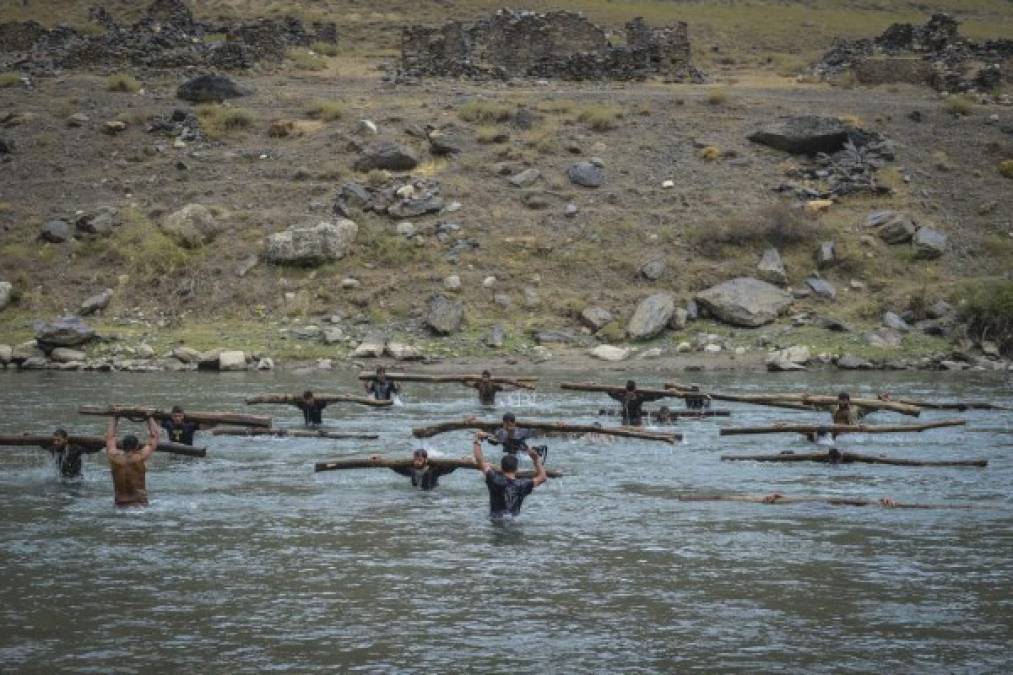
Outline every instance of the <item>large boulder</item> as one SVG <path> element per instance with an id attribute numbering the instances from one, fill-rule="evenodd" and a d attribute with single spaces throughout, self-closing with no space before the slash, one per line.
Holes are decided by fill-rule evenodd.
<path id="1" fill-rule="evenodd" d="M 613 362 L 623 361 L 629 356 L 630 350 L 625 348 L 618 347 L 610 345 L 599 345 L 588 352 L 590 356 L 604 361 Z"/>
<path id="2" fill-rule="evenodd" d="M 895 329 L 885 326 L 865 334 L 865 340 L 869 346 L 881 348 L 895 348 L 900 346 L 902 342 L 902 336 L 901 332 Z"/>
<path id="3" fill-rule="evenodd" d="M 604 181 L 604 173 L 602 167 L 592 162 L 583 161 L 571 165 L 567 171 L 567 175 L 571 183 L 582 187 L 595 188 L 600 187 Z"/>
<path id="4" fill-rule="evenodd" d="M 836 289 L 831 283 L 826 280 L 816 276 L 811 276 L 805 279 L 805 283 L 816 296 L 828 299 L 836 299 Z"/>
<path id="5" fill-rule="evenodd" d="M 69 315 L 52 321 L 39 321 L 34 324 L 36 341 L 41 348 L 45 350 L 57 347 L 69 347 L 84 344 L 95 338 L 95 331 L 78 316 Z"/>
<path id="6" fill-rule="evenodd" d="M 179 86 L 176 94 L 178 98 L 194 103 L 222 102 L 227 99 L 242 97 L 252 93 L 249 89 L 238 84 L 229 77 L 222 75 L 209 75 L 196 76 Z"/>
<path id="7" fill-rule="evenodd" d="M 282 232 L 268 236 L 264 256 L 267 261 L 276 264 L 307 265 L 316 265 L 341 259 L 346 255 L 357 235 L 358 227 L 352 220 L 340 219 L 336 221 L 325 221 L 313 226 L 292 227 Z"/>
<path id="8" fill-rule="evenodd" d="M 792 295 L 769 283 L 750 277 L 741 277 L 721 283 L 696 295 L 695 300 L 709 311 L 711 315 L 723 322 L 738 326 L 751 327 L 758 327 L 772 322 L 788 308 L 792 301 Z"/>
<path id="9" fill-rule="evenodd" d="M 780 286 L 784 286 L 788 283 L 786 272 L 781 256 L 776 248 L 768 248 L 764 252 L 757 266 L 757 277 L 762 281 Z"/>
<path id="10" fill-rule="evenodd" d="M 662 277 L 666 270 L 666 265 L 664 259 L 656 258 L 643 264 L 640 268 L 640 274 L 646 279 L 652 281 L 656 281 Z"/>
<path id="11" fill-rule="evenodd" d="M 818 269 L 822 270 L 837 264 L 838 260 L 836 254 L 835 245 L 833 241 L 825 241 L 820 243 L 815 254 L 815 258 Z"/>
<path id="12" fill-rule="evenodd" d="M 13 296 L 13 286 L 10 282 L 4 281 L 0 281 L 0 310 L 2 310 L 10 304 Z"/>
<path id="13" fill-rule="evenodd" d="M 838 118 L 809 115 L 786 118 L 778 123 L 757 131 L 748 136 L 748 140 L 793 154 L 813 155 L 819 153 L 833 153 L 843 148 L 848 138 L 847 128 Z"/>
<path id="14" fill-rule="evenodd" d="M 611 312 L 606 309 L 599 306 L 588 306 L 583 309 L 580 315 L 581 321 L 590 328 L 596 331 L 600 329 L 611 322 L 614 318 Z"/>
<path id="15" fill-rule="evenodd" d="M 921 227 L 915 234 L 912 241 L 916 259 L 926 260 L 939 258 L 946 252 L 947 244 L 947 238 L 946 234 L 932 228 L 926 227 Z"/>
<path id="16" fill-rule="evenodd" d="M 425 319 L 425 324 L 435 333 L 441 335 L 449 335 L 459 330 L 463 319 L 463 304 L 451 300 L 444 295 L 438 294 L 431 297 Z"/>
<path id="17" fill-rule="evenodd" d="M 103 206 L 90 213 L 82 214 L 75 222 L 75 237 L 83 239 L 92 239 L 112 234 L 113 228 L 120 225 L 121 221 L 118 209 L 110 206 Z"/>
<path id="18" fill-rule="evenodd" d="M 89 297 L 82 302 L 79 309 L 80 316 L 87 316 L 106 308 L 110 301 L 113 295 L 113 289 L 106 288 L 100 292 Z"/>
<path id="19" fill-rule="evenodd" d="M 179 245 L 185 248 L 195 249 L 213 241 L 222 229 L 212 214 L 205 206 L 191 203 L 167 216 L 160 225 L 160 229 Z"/>
<path id="20" fill-rule="evenodd" d="M 51 243 L 62 243 L 67 241 L 71 236 L 71 228 L 69 224 L 62 220 L 57 219 L 46 222 L 42 227 L 39 235 L 42 240 Z"/>
<path id="21" fill-rule="evenodd" d="M 244 351 L 229 350 L 225 350 L 218 353 L 218 369 L 221 371 L 242 371 L 247 369 L 246 357 Z"/>
<path id="22" fill-rule="evenodd" d="M 866 219 L 865 227 L 874 227 L 879 238 L 888 244 L 893 245 L 906 243 L 911 241 L 917 229 L 916 224 L 910 216 L 904 213 L 889 210 L 872 212 Z"/>
<path id="23" fill-rule="evenodd" d="M 0 365 L 5 366 L 13 360 L 13 354 L 14 350 L 12 346 L 7 344 L 0 344 Z"/>
<path id="24" fill-rule="evenodd" d="M 675 299 L 670 293 L 660 292 L 644 298 L 637 307 L 626 328 L 627 334 L 633 339 L 649 339 L 660 333 L 669 323 L 675 310 Z"/>
<path id="25" fill-rule="evenodd" d="M 884 325 L 885 326 L 901 333 L 905 333 L 910 331 L 911 327 L 902 317 L 895 313 L 890 311 L 888 311 L 883 314 L 882 320 Z"/>
<path id="26" fill-rule="evenodd" d="M 430 151 L 433 155 L 440 156 L 445 156 L 457 154 L 461 152 L 464 145 L 464 141 L 462 136 L 458 130 L 454 128 L 448 128 L 439 130 L 433 130 L 428 133 L 427 137 L 430 147 Z"/>
<path id="27" fill-rule="evenodd" d="M 411 150 L 392 143 L 383 143 L 366 149 L 360 157 L 354 163 L 353 168 L 358 171 L 365 172 L 373 170 L 384 170 L 400 172 L 412 171 L 418 164 L 418 158 Z"/>
<path id="28" fill-rule="evenodd" d="M 58 363 L 65 363 L 80 362 L 86 360 L 86 354 L 81 351 L 72 349 L 65 347 L 56 347 L 50 353 L 50 359 Z"/>
<path id="29" fill-rule="evenodd" d="M 379 358 L 383 356 L 387 347 L 387 338 L 381 331 L 371 331 L 356 348 L 353 352 L 352 356 L 356 358 Z"/>

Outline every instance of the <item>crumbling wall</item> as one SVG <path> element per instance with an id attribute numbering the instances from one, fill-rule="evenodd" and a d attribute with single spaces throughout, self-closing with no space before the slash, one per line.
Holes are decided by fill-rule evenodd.
<path id="1" fill-rule="evenodd" d="M 471 23 L 454 21 L 439 27 L 409 26 L 403 29 L 401 38 L 402 72 L 403 76 L 536 77 L 570 79 L 637 79 L 656 73 L 675 79 L 689 78 L 702 79 L 702 75 L 691 67 L 687 25 L 683 23 L 663 28 L 652 28 L 641 18 L 627 24 L 627 46 L 617 47 L 611 44 L 605 31 L 577 13 L 565 11 L 542 13 L 501 10 L 490 18 Z"/>
<path id="2" fill-rule="evenodd" d="M 127 64 L 140 67 L 167 68 L 210 67 L 224 69 L 249 68 L 261 59 L 281 59 L 287 46 L 308 45 L 315 41 L 337 42 L 336 24 L 312 24 L 310 31 L 296 18 L 263 19 L 247 24 L 218 26 L 199 22 L 183 0 L 153 0 L 139 21 L 129 26 L 120 26 L 104 8 L 96 7 L 89 12 L 90 19 L 105 31 L 100 34 L 86 34 L 65 26 L 49 29 L 33 22 L 0 23 L 0 69 L 16 68 L 42 74 L 64 69 L 110 64 Z M 205 41 L 206 35 L 226 34 L 226 41 Z"/>

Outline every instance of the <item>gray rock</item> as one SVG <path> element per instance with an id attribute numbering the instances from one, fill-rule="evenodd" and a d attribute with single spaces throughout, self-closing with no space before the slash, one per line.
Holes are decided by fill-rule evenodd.
<path id="1" fill-rule="evenodd" d="M 669 326 L 671 329 L 676 331 L 685 329 L 688 321 L 688 313 L 686 309 L 678 306 L 674 311 L 671 319 L 669 322 Z"/>
<path id="2" fill-rule="evenodd" d="M 698 320 L 700 315 L 699 310 L 699 306 L 695 300 L 692 299 L 688 301 L 686 306 L 687 318 L 690 321 L 694 321 Z"/>
<path id="3" fill-rule="evenodd" d="M 956 309 L 948 302 L 942 300 L 938 300 L 927 309 L 928 318 L 937 319 L 952 318 L 956 313 Z"/>
<path id="4" fill-rule="evenodd" d="M 369 332 L 365 338 L 360 343 L 353 352 L 352 356 L 355 358 L 379 358 L 383 356 L 386 350 L 387 344 L 387 339 L 383 332 L 374 330 Z"/>
<path id="5" fill-rule="evenodd" d="M 611 362 L 616 362 L 625 360 L 630 355 L 630 350 L 625 348 L 618 347 L 610 345 L 598 345 L 588 352 L 589 355 L 600 360 Z"/>
<path id="6" fill-rule="evenodd" d="M 259 371 L 264 371 L 273 370 L 275 366 L 273 359 L 269 357 L 264 357 L 259 359 L 256 365 L 256 369 Z"/>
<path id="7" fill-rule="evenodd" d="M 873 364 L 869 361 L 852 355 L 844 355 L 837 359 L 836 364 L 837 368 L 844 370 L 868 370 L 873 368 Z"/>
<path id="8" fill-rule="evenodd" d="M 172 348 L 172 357 L 185 364 L 199 364 L 202 359 L 202 353 L 197 350 L 188 347 L 179 346 Z"/>
<path id="9" fill-rule="evenodd" d="M 833 241 L 825 241 L 820 243 L 815 256 L 817 268 L 822 270 L 830 267 L 834 265 L 838 262 L 836 255 L 835 246 Z"/>
<path id="10" fill-rule="evenodd" d="M 916 232 L 917 227 L 911 217 L 906 214 L 892 211 L 878 213 L 889 213 L 889 217 L 880 217 L 881 223 L 877 231 L 877 235 L 886 243 L 892 245 L 903 244 L 911 241 Z"/>
<path id="11" fill-rule="evenodd" d="M 265 258 L 268 262 L 276 264 L 307 265 L 316 265 L 341 259 L 348 253 L 358 233 L 358 226 L 352 220 L 341 219 L 321 222 L 314 226 L 296 227 L 269 236 L 266 243 Z"/>
<path id="12" fill-rule="evenodd" d="M 631 339 L 635 340 L 652 338 L 661 332 L 669 323 L 675 311 L 675 303 L 674 298 L 670 293 L 660 292 L 644 298 L 638 305 L 633 315 L 627 324 L 626 330 Z"/>
<path id="13" fill-rule="evenodd" d="M 256 266 L 259 261 L 258 255 L 252 254 L 241 260 L 236 270 L 236 276 L 240 278 L 244 277 Z"/>
<path id="14" fill-rule="evenodd" d="M 577 336 L 572 332 L 560 330 L 536 330 L 533 335 L 535 341 L 540 345 L 551 344 L 572 344 L 578 341 Z"/>
<path id="15" fill-rule="evenodd" d="M 493 348 L 502 348 L 505 342 L 505 332 L 504 327 L 500 324 L 495 324 L 489 331 L 484 338 L 483 341 L 486 346 Z"/>
<path id="16" fill-rule="evenodd" d="M 56 347 L 50 353 L 50 359 L 58 363 L 63 363 L 80 362 L 86 360 L 86 355 L 84 352 L 64 347 Z"/>
<path id="17" fill-rule="evenodd" d="M 440 156 L 446 156 L 460 153 L 463 149 L 464 143 L 462 136 L 454 129 L 446 129 L 429 131 L 428 138 L 430 146 L 430 151 L 433 155 Z"/>
<path id="18" fill-rule="evenodd" d="M 387 352 L 390 356 L 399 361 L 415 361 L 422 360 L 424 356 L 420 348 L 416 346 L 398 342 L 389 342 L 387 346 Z"/>
<path id="19" fill-rule="evenodd" d="M 873 347 L 884 348 L 895 348 L 900 346 L 902 342 L 902 336 L 900 332 L 894 329 L 887 327 L 883 327 L 865 334 L 865 339 L 868 344 Z"/>
<path id="20" fill-rule="evenodd" d="M 87 316 L 106 308 L 110 301 L 113 295 L 113 289 L 106 288 L 100 292 L 85 299 L 80 305 L 79 312 L 80 316 Z"/>
<path id="21" fill-rule="evenodd" d="M 651 281 L 656 281 L 662 277 L 666 270 L 666 265 L 664 259 L 654 259 L 642 265 L 640 269 L 641 276 Z"/>
<path id="22" fill-rule="evenodd" d="M 953 329 L 953 321 L 946 319 L 926 319 L 915 323 L 913 327 L 916 330 L 928 335 L 940 337 L 948 337 L 951 333 Z"/>
<path id="23" fill-rule="evenodd" d="M 595 188 L 600 187 L 604 181 L 604 172 L 601 166 L 592 162 L 579 162 L 570 166 L 567 171 L 567 175 L 571 183 L 582 187 Z"/>
<path id="24" fill-rule="evenodd" d="M 12 346 L 7 344 L 0 344 L 0 365 L 5 365 L 12 362 L 13 358 L 13 354 L 14 350 Z"/>
<path id="25" fill-rule="evenodd" d="M 222 229 L 212 214 L 205 206 L 198 204 L 188 204 L 182 208 L 167 216 L 160 225 L 160 229 L 180 246 L 191 249 L 199 248 L 205 244 L 213 242 Z"/>
<path id="26" fill-rule="evenodd" d="M 493 299 L 494 303 L 499 306 L 505 309 L 509 309 L 513 305 L 513 301 L 511 296 L 507 293 L 495 293 Z"/>
<path id="27" fill-rule="evenodd" d="M 527 191 L 521 197 L 522 203 L 527 207 L 533 210 L 542 210 L 550 207 L 551 203 L 547 196 L 543 193 L 538 191 Z"/>
<path id="28" fill-rule="evenodd" d="M 452 300 L 440 293 L 430 298 L 428 310 L 425 317 L 425 324 L 435 333 L 439 335 L 449 335 L 456 332 L 460 329 L 463 319 L 463 304 Z"/>
<path id="29" fill-rule="evenodd" d="M 734 325 L 748 327 L 757 327 L 773 322 L 788 308 L 792 301 L 791 295 L 772 284 L 749 277 L 740 277 L 717 285 L 696 295 L 695 300 L 713 316 L 720 321 Z"/>
<path id="30" fill-rule="evenodd" d="M 768 372 L 782 372 L 803 371 L 807 370 L 806 366 L 802 364 L 793 362 L 783 357 L 780 351 L 767 357 L 765 364 Z"/>
<path id="31" fill-rule="evenodd" d="M 509 178 L 509 182 L 516 187 L 528 187 L 538 180 L 541 174 L 539 170 L 534 168 L 530 168 L 514 175 Z"/>
<path id="32" fill-rule="evenodd" d="M 843 148 L 848 138 L 846 127 L 838 118 L 809 115 L 786 118 L 781 122 L 755 132 L 748 136 L 748 140 L 793 154 L 813 155 L 819 153 L 831 154 Z"/>
<path id="33" fill-rule="evenodd" d="M 19 364 L 19 368 L 26 370 L 40 370 L 45 369 L 51 364 L 46 358 L 34 356 L 23 360 Z"/>
<path id="34" fill-rule="evenodd" d="M 118 210 L 114 207 L 105 206 L 98 208 L 94 213 L 84 214 L 75 221 L 76 236 L 80 238 L 95 238 L 110 235 L 113 229 L 121 224 Z"/>
<path id="35" fill-rule="evenodd" d="M 581 321 L 592 330 L 597 331 L 612 321 L 614 317 L 608 310 L 599 306 L 588 306 L 583 309 L 580 315 Z"/>
<path id="36" fill-rule="evenodd" d="M 33 339 L 14 346 L 12 350 L 10 361 L 20 363 L 30 358 L 40 358 L 45 360 L 45 354 L 38 344 L 36 340 Z"/>
<path id="37" fill-rule="evenodd" d="M 408 238 L 415 236 L 416 232 L 416 228 L 414 224 L 408 221 L 401 221 L 396 226 L 396 233 L 401 236 Z"/>
<path id="38" fill-rule="evenodd" d="M 321 335 L 321 339 L 324 344 L 329 345 L 335 344 L 341 342 L 345 339 L 345 332 L 339 327 L 332 327 L 323 328 Z"/>
<path id="39" fill-rule="evenodd" d="M 579 210 L 575 203 L 569 202 L 565 207 L 564 211 L 564 215 L 569 218 L 575 217 Z"/>
<path id="40" fill-rule="evenodd" d="M 247 369 L 246 357 L 244 351 L 230 350 L 222 350 L 218 356 L 218 370 L 225 372 L 232 371 L 242 371 Z"/>
<path id="41" fill-rule="evenodd" d="M 813 324 L 824 329 L 836 332 L 850 332 L 853 330 L 850 325 L 838 319 L 831 317 L 821 315 L 814 318 Z"/>
<path id="42" fill-rule="evenodd" d="M 67 241 L 71 236 L 71 229 L 69 224 L 62 220 L 52 220 L 44 224 L 40 230 L 40 238 L 45 241 L 52 243 L 62 243 Z"/>
<path id="43" fill-rule="evenodd" d="M 947 237 L 944 233 L 929 227 L 922 227 L 916 232 L 912 241 L 916 259 L 926 260 L 939 258 L 946 252 L 947 244 Z"/>
<path id="44" fill-rule="evenodd" d="M 899 212 L 891 210 L 877 210 L 868 214 L 864 223 L 864 227 L 869 228 L 875 228 L 880 227 L 902 215 Z"/>
<path id="45" fill-rule="evenodd" d="M 13 286 L 10 282 L 4 281 L 0 281 L 0 310 L 5 309 L 10 304 L 13 294 Z"/>
<path id="46" fill-rule="evenodd" d="M 882 321 L 885 326 L 901 333 L 910 331 L 911 327 L 906 321 L 894 312 L 886 311 L 882 317 Z"/>
<path id="47" fill-rule="evenodd" d="M 764 252 L 757 266 L 757 277 L 761 280 L 774 285 L 783 286 L 787 285 L 787 276 L 781 256 L 776 248 L 768 248 Z"/>
<path id="48" fill-rule="evenodd" d="M 541 303 L 541 299 L 537 289 L 530 287 L 525 287 L 523 290 L 523 304 L 525 308 L 532 309 L 538 307 Z"/>
<path id="49" fill-rule="evenodd" d="M 391 143 L 382 143 L 366 149 L 363 153 L 355 162 L 353 167 L 356 171 L 365 172 L 373 170 L 385 170 L 397 172 L 404 172 L 413 170 L 418 164 L 418 158 L 410 149 Z"/>
<path id="50" fill-rule="evenodd" d="M 50 322 L 40 321 L 34 323 L 35 338 L 40 347 L 44 349 L 50 349 L 54 347 L 71 347 L 86 343 L 95 338 L 95 331 L 78 316 L 68 315 Z"/>
<path id="51" fill-rule="evenodd" d="M 836 290 L 834 286 L 827 281 L 819 277 L 811 276 L 804 281 L 810 290 L 818 296 L 829 299 L 836 299 Z"/>
<path id="52" fill-rule="evenodd" d="M 440 211 L 444 206 L 444 199 L 436 193 L 430 192 L 421 194 L 413 198 L 400 199 L 387 207 L 387 213 L 391 216 L 398 218 L 414 218 L 429 213 Z"/>
<path id="53" fill-rule="evenodd" d="M 221 102 L 227 99 L 242 97 L 250 94 L 252 90 L 247 87 L 241 86 L 230 78 L 222 75 L 209 74 L 196 77 L 189 80 L 179 87 L 176 94 L 178 98 L 194 103 Z"/>
<path id="54" fill-rule="evenodd" d="M 969 364 L 963 361 L 947 360 L 943 360 L 938 363 L 942 370 L 953 371 L 961 371 L 969 368 Z"/>

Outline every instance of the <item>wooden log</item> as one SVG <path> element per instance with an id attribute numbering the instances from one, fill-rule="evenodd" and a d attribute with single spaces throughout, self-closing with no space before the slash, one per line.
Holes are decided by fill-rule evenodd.
<path id="1" fill-rule="evenodd" d="M 894 433 L 921 432 L 926 430 L 946 427 L 961 426 L 966 424 L 965 420 L 953 419 L 922 424 L 910 425 L 821 425 L 780 423 L 768 426 L 746 427 L 725 427 L 720 429 L 719 436 L 734 435 L 788 433 L 812 434 L 825 433 Z"/>
<path id="2" fill-rule="evenodd" d="M 688 394 L 706 395 L 715 400 L 722 400 L 763 405 L 773 405 L 779 407 L 800 407 L 800 409 L 823 409 L 835 406 L 840 402 L 836 396 L 825 396 L 805 394 L 780 393 L 776 394 L 730 394 L 714 392 L 704 392 L 696 391 L 674 383 L 668 383 L 665 387 Z M 889 411 L 916 417 L 920 415 L 920 408 L 895 401 L 884 401 L 873 399 L 852 398 L 850 402 L 852 406 L 873 410 L 880 410 Z"/>
<path id="3" fill-rule="evenodd" d="M 410 468 L 413 464 L 413 460 L 409 458 L 398 459 L 361 457 L 363 458 L 346 458 L 319 462 L 314 465 L 314 472 L 353 469 L 386 468 Z M 453 459 L 441 458 L 429 458 L 428 463 L 436 467 L 478 470 L 478 466 L 472 458 Z M 558 471 L 546 469 L 547 476 L 551 478 L 560 478 L 563 474 Z M 533 471 L 516 472 L 519 477 L 531 477 L 535 475 Z"/>
<path id="4" fill-rule="evenodd" d="M 700 410 L 670 410 L 662 414 L 657 411 L 644 412 L 644 419 L 648 420 L 652 423 L 658 423 L 668 418 L 695 418 L 718 417 L 729 417 L 732 413 L 727 410 L 721 410 L 704 409 Z M 609 409 L 601 408 L 598 413 L 599 416 L 617 417 L 621 415 L 620 411 L 613 409 Z"/>
<path id="5" fill-rule="evenodd" d="M 694 502 L 705 501 L 726 501 L 767 504 L 781 504 L 824 503 L 832 505 L 851 506 L 880 506 L 886 508 L 919 509 L 971 509 L 972 505 L 960 504 L 929 504 L 901 503 L 886 499 L 876 500 L 861 498 L 846 497 L 804 496 L 790 496 L 774 493 L 770 495 L 728 494 L 684 494 L 677 496 L 680 501 Z"/>
<path id="6" fill-rule="evenodd" d="M 331 439 L 365 439 L 370 440 L 379 438 L 379 434 L 371 433 L 347 432 L 339 432 L 324 430 L 302 429 L 262 429 L 240 428 L 215 428 L 210 431 L 214 435 L 273 437 L 285 437 Z"/>
<path id="7" fill-rule="evenodd" d="M 534 420 L 517 420 L 515 425 L 519 428 L 539 430 L 556 433 L 579 434 L 589 433 L 614 436 L 658 441 L 674 444 L 682 439 L 682 434 L 670 433 L 643 431 L 630 427 L 609 428 L 592 425 L 578 425 L 561 422 L 542 422 Z M 502 427 L 502 421 L 485 421 L 472 418 L 449 421 L 425 427 L 414 428 L 411 433 L 418 438 L 426 438 L 450 431 L 472 429 L 493 432 Z"/>
<path id="8" fill-rule="evenodd" d="M 843 464 L 856 463 L 882 464 L 900 466 L 927 467 L 945 467 L 962 466 L 985 467 L 989 463 L 984 459 L 958 460 L 944 460 L 938 461 L 902 459 L 872 456 L 845 451 L 828 452 L 794 453 L 764 454 L 758 455 L 722 455 L 720 460 L 725 461 L 791 462 L 802 462 L 839 463 Z"/>
<path id="9" fill-rule="evenodd" d="M 988 402 L 978 401 L 955 401 L 951 402 L 931 401 L 903 398 L 891 398 L 890 400 L 902 404 L 931 409 L 953 410 L 964 411 L 973 409 L 1009 411 L 1013 408 Z"/>
<path id="10" fill-rule="evenodd" d="M 0 446 L 13 446 L 36 447 L 47 449 L 52 446 L 52 435 L 42 435 L 23 434 L 19 435 L 6 435 L 0 436 Z M 160 441 L 156 448 L 157 452 L 195 457 L 206 457 L 206 448 L 190 446 L 177 443 Z M 106 444 L 105 438 L 100 436 L 87 436 L 73 435 L 68 438 L 70 445 L 78 445 L 90 449 L 104 449 Z"/>
<path id="11" fill-rule="evenodd" d="M 389 407 L 393 405 L 393 401 L 387 400 L 376 400 L 371 398 L 352 395 L 332 394 L 314 395 L 314 399 L 328 403 L 345 402 L 375 407 Z M 272 394 L 251 397 L 245 400 L 246 405 L 263 404 L 286 404 L 293 405 L 303 401 L 302 395 Z"/>
<path id="12" fill-rule="evenodd" d="M 615 386 L 601 385 L 594 383 L 560 383 L 560 389 L 567 390 L 610 393 L 620 393 L 625 392 L 625 386 Z M 640 393 L 656 396 L 683 398 L 677 393 L 668 389 L 639 388 L 635 390 Z"/>
<path id="13" fill-rule="evenodd" d="M 480 375 L 471 374 L 455 375 L 432 375 L 405 373 L 393 373 L 389 372 L 385 374 L 388 380 L 407 382 L 440 383 L 473 383 L 482 379 Z M 516 376 L 514 377 L 494 377 L 490 378 L 492 382 L 530 390 L 534 390 L 538 377 Z M 358 380 L 367 381 L 375 378 L 375 373 L 365 371 L 358 373 Z"/>
<path id="14" fill-rule="evenodd" d="M 185 421 L 193 422 L 203 426 L 211 426 L 221 424 L 269 428 L 271 424 L 271 418 L 267 416 L 257 416 L 239 413 L 205 412 L 196 412 L 186 411 L 184 415 Z M 130 419 L 144 418 L 150 416 L 160 421 L 171 418 L 171 411 L 147 407 L 118 405 L 100 406 L 83 405 L 79 407 L 79 414 L 101 416 L 118 416 Z"/>
<path id="15" fill-rule="evenodd" d="M 676 397 L 685 399 L 690 398 L 697 398 L 703 396 L 715 400 L 746 403 L 756 405 L 806 411 L 821 411 L 817 407 L 784 401 L 760 401 L 750 400 L 746 397 L 732 394 L 699 391 L 698 388 L 674 388 L 679 385 L 666 384 L 666 389 L 673 392 Z"/>

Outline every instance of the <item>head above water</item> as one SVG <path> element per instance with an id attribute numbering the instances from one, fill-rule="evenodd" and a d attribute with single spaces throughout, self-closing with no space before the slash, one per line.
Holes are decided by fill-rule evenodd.
<path id="1" fill-rule="evenodd" d="M 503 415 L 502 419 L 504 428 L 510 429 L 514 426 L 516 422 L 516 418 L 514 414 L 508 412 Z"/>
<path id="2" fill-rule="evenodd" d="M 183 409 L 177 405 L 172 407 L 171 413 L 171 417 L 173 422 L 177 424 L 181 424 L 184 420 L 185 416 Z"/>
<path id="3" fill-rule="evenodd" d="M 52 442 L 54 447 L 62 448 L 68 444 L 68 432 L 60 427 L 53 432 Z"/>
<path id="4" fill-rule="evenodd" d="M 490 379 L 491 377 L 491 372 L 488 370 L 483 370 L 481 373 L 481 377 L 484 379 Z"/>
<path id="5" fill-rule="evenodd" d="M 634 391 L 636 388 L 636 384 L 634 380 L 629 380 L 626 382 L 625 389 L 628 391 Z"/>
<path id="6" fill-rule="evenodd" d="M 314 397 L 313 391 L 309 390 L 305 390 L 303 393 L 303 400 L 306 401 L 312 401 Z"/>
<path id="7" fill-rule="evenodd" d="M 424 449 L 419 449 L 413 450 L 413 466 L 416 468 L 421 468 L 425 466 L 428 460 L 428 452 Z"/>
<path id="8" fill-rule="evenodd" d="M 132 452 L 138 450 L 140 447 L 139 439 L 134 434 L 127 434 L 122 437 L 120 441 L 120 448 L 125 452 Z"/>
<path id="9" fill-rule="evenodd" d="M 841 392 L 838 396 L 839 405 L 846 406 L 850 404 L 850 394 L 846 392 Z"/>
<path id="10" fill-rule="evenodd" d="M 375 376 L 379 379 L 385 379 L 386 374 L 385 367 L 381 366 L 378 366 L 375 371 Z"/>
<path id="11" fill-rule="evenodd" d="M 501 470 L 505 473 L 513 473 L 517 471 L 518 465 L 518 460 L 516 456 L 512 454 L 505 454 L 501 460 Z"/>

